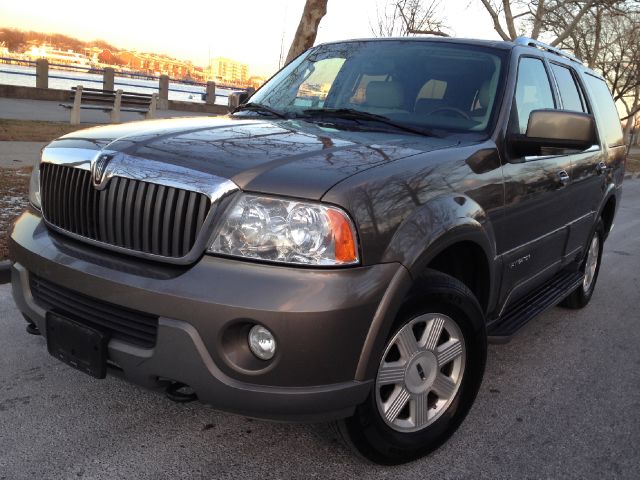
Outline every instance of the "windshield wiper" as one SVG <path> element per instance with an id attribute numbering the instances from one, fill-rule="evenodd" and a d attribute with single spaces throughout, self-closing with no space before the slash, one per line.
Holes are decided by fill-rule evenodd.
<path id="1" fill-rule="evenodd" d="M 288 118 L 285 114 L 265 105 L 253 102 L 242 104 L 235 108 L 232 113 L 234 113 L 245 110 L 250 111 L 266 113 L 280 118 L 286 119 Z"/>
<path id="2" fill-rule="evenodd" d="M 301 112 L 307 116 L 324 116 L 348 119 L 373 121 L 385 124 L 393 127 L 397 129 L 420 135 L 432 137 L 439 137 L 430 130 L 415 128 L 394 121 L 384 116 L 368 112 L 350 108 L 321 108 L 319 109 L 306 109 Z"/>

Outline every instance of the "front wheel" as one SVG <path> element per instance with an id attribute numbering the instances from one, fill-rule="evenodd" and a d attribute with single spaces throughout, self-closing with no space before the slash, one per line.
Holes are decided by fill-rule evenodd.
<path id="1" fill-rule="evenodd" d="M 421 279 L 419 293 L 409 299 L 399 313 L 395 328 L 388 340 L 378 364 L 375 385 L 366 402 L 358 407 L 354 416 L 339 423 L 340 431 L 351 446 L 368 459 L 381 464 L 398 464 L 416 459 L 439 447 L 453 434 L 468 412 L 480 387 L 486 358 L 486 337 L 482 311 L 475 297 L 462 283 L 447 275 L 432 271 Z"/>

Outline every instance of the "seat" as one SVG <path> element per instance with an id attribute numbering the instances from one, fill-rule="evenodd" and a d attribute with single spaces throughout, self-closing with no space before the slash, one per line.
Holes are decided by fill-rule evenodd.
<path id="1" fill-rule="evenodd" d="M 363 105 L 372 109 L 395 110 L 401 110 L 404 105 L 404 88 L 400 82 L 392 81 L 373 81 L 368 83 L 365 92 L 365 101 Z"/>

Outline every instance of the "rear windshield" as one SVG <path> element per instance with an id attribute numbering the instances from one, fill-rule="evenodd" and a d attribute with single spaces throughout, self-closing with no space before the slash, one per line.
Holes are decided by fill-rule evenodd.
<path id="1" fill-rule="evenodd" d="M 353 109 L 384 116 L 398 123 L 403 123 L 409 126 L 465 132 L 484 132 L 489 130 L 495 116 L 504 75 L 504 62 L 507 51 L 475 46 L 433 42 L 379 41 L 375 42 L 353 42 L 319 46 L 302 55 L 276 75 L 251 98 L 251 102 L 260 103 L 287 115 L 302 116 L 310 109 Z"/>
<path id="2" fill-rule="evenodd" d="M 598 126 L 601 135 L 604 139 L 608 146 L 617 146 L 623 144 L 623 133 L 619 116 L 608 87 L 604 80 L 586 73 L 584 77 L 591 94 L 592 101 L 599 115 L 600 119 Z"/>

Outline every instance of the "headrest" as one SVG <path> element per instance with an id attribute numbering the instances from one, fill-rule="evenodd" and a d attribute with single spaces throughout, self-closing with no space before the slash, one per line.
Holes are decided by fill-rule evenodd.
<path id="1" fill-rule="evenodd" d="M 400 108 L 403 106 L 404 98 L 404 93 L 402 85 L 398 82 L 392 81 L 372 81 L 367 84 L 365 93 L 366 101 L 366 105 L 369 106 L 383 108 Z"/>

